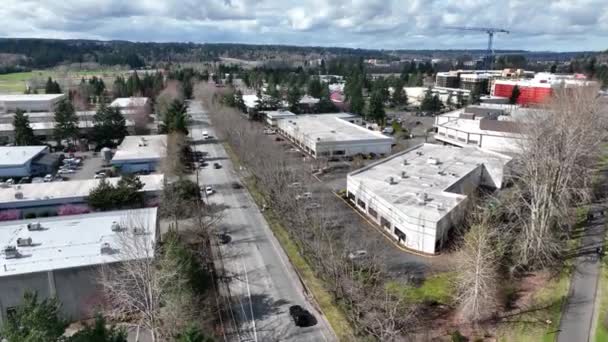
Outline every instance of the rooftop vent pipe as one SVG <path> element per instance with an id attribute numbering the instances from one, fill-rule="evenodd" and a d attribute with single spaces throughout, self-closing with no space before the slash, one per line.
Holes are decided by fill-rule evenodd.
<path id="1" fill-rule="evenodd" d="M 27 226 L 28 231 L 37 231 L 42 230 L 42 227 L 40 222 L 34 222 L 32 223 L 28 223 Z"/>

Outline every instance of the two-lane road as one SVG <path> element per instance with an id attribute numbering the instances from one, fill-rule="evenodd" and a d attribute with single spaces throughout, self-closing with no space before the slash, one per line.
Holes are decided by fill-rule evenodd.
<path id="1" fill-rule="evenodd" d="M 288 259 L 252 198 L 246 189 L 234 189 L 231 184 L 240 181 L 222 145 L 211 139 L 195 145 L 196 150 L 206 152 L 211 160 L 206 168 L 199 170 L 199 179 L 201 186 L 211 185 L 217 192 L 208 197 L 208 201 L 225 207 L 220 227 L 230 235 L 232 240 L 221 248 L 225 269 L 232 279 L 229 284 L 233 313 L 239 323 L 239 331 L 232 331 L 233 340 L 248 341 L 336 341 L 335 336 L 326 321 L 312 306 L 306 298 L 303 288 Z M 195 142 L 202 140 L 204 130 L 212 136 L 216 136 L 210 120 L 199 103 L 192 101 L 189 110 L 195 123 L 191 128 L 191 136 Z M 290 305 L 301 305 L 313 313 L 319 321 L 314 327 L 302 328 L 295 326 L 289 314 Z M 220 163 L 223 167 L 217 170 L 212 166 L 215 162 Z"/>

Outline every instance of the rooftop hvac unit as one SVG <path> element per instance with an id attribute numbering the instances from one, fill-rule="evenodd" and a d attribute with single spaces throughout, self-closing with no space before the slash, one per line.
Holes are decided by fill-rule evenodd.
<path id="1" fill-rule="evenodd" d="M 146 230 L 144 228 L 140 227 L 134 227 L 132 230 L 133 234 L 136 235 L 142 235 L 146 234 Z"/>
<path id="2" fill-rule="evenodd" d="M 118 232 L 122 230 L 122 228 L 118 222 L 114 221 L 113 221 L 111 225 L 111 230 L 114 232 Z"/>
<path id="3" fill-rule="evenodd" d="M 417 202 L 422 205 L 425 204 L 428 199 L 428 197 L 426 193 L 422 192 L 416 195 Z"/>
<path id="4" fill-rule="evenodd" d="M 422 156 L 424 154 L 422 153 L 424 152 L 418 151 L 415 153 L 419 156 Z"/>
<path id="5" fill-rule="evenodd" d="M 386 181 L 388 184 L 392 185 L 396 184 L 396 182 L 394 178 L 394 177 L 391 176 L 387 178 Z"/>
<path id="6" fill-rule="evenodd" d="M 32 223 L 28 223 L 27 225 L 27 229 L 30 231 L 37 231 L 42 230 L 42 227 L 40 222 L 34 222 Z"/>
<path id="7" fill-rule="evenodd" d="M 404 179 L 408 178 L 409 177 L 406 172 L 407 171 L 402 171 L 401 174 L 401 178 Z"/>
<path id="8" fill-rule="evenodd" d="M 433 158 L 431 157 L 427 159 L 427 164 L 432 165 L 437 165 L 439 164 L 439 160 L 437 158 Z"/>
<path id="9" fill-rule="evenodd" d="M 113 249 L 112 249 L 110 244 L 108 242 L 104 242 L 103 244 L 102 242 L 100 249 L 100 253 L 103 255 L 108 255 L 113 253 Z"/>
<path id="10" fill-rule="evenodd" d="M 18 191 L 19 192 L 15 192 L 14 197 L 17 199 L 23 199 L 24 196 L 22 192 Z"/>
<path id="11" fill-rule="evenodd" d="M 19 257 L 19 253 L 16 246 L 14 246 L 8 245 L 10 246 L 5 246 L 3 250 L 5 255 L 5 259 L 12 259 L 17 258 Z"/>
<path id="12" fill-rule="evenodd" d="M 446 172 L 444 171 L 438 171 L 438 174 L 442 176 L 445 176 L 446 174 Z"/>
<path id="13" fill-rule="evenodd" d="M 30 237 L 26 237 L 28 238 L 18 238 L 17 241 L 17 246 L 21 247 L 32 246 L 32 238 Z"/>
<path id="14" fill-rule="evenodd" d="M 403 159 L 402 165 L 403 164 L 405 166 L 409 165 L 408 164 L 408 163 L 407 159 Z"/>
<path id="15" fill-rule="evenodd" d="M 446 209 L 443 204 L 444 203 L 438 203 L 437 206 L 438 211 L 445 211 Z"/>

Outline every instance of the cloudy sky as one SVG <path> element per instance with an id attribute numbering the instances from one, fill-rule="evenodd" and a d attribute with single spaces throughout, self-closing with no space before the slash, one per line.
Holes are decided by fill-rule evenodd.
<path id="1" fill-rule="evenodd" d="M 310 45 L 397 49 L 418 49 L 485 48 L 487 36 L 480 33 L 465 33 L 447 28 L 451 26 L 491 26 L 509 29 L 512 34 L 496 36 L 495 49 L 510 49 L 571 51 L 608 49 L 608 0 L 349 0 L 21 0 L 1 0 L 0 13 L 0 37 L 15 37 L 117 39 L 135 41 L 175 41 Z"/>

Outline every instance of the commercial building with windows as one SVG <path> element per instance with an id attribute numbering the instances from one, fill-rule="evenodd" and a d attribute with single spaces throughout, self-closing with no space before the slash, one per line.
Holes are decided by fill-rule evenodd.
<path id="1" fill-rule="evenodd" d="M 0 95 L 0 113 L 13 113 L 18 109 L 28 112 L 47 112 L 54 111 L 56 104 L 61 100 L 65 98 L 65 94 L 21 94 L 17 95 Z"/>
<path id="2" fill-rule="evenodd" d="M 102 179 L 89 179 L 87 180 L 78 180 L 59 182 L 40 183 L 4 185 L 0 186 L 0 212 L 11 210 L 19 210 L 17 218 L 26 217 L 29 213 L 39 214 L 44 212 L 49 213 L 57 213 L 58 208 L 67 205 L 77 205 L 86 204 L 87 198 L 91 190 L 97 187 Z M 152 198 L 159 195 L 162 190 L 164 177 L 160 174 L 155 174 L 151 175 L 138 176 L 144 186 L 141 190 L 144 194 L 146 199 Z M 115 185 L 119 181 L 120 177 L 112 177 L 104 179 L 110 184 Z"/>
<path id="3" fill-rule="evenodd" d="M 465 215 L 469 195 L 476 191 L 479 187 L 500 188 L 503 183 L 504 172 L 511 160 L 508 156 L 471 147 L 460 148 L 430 144 L 422 144 L 348 174 L 347 179 L 347 195 L 349 200 L 402 245 L 410 249 L 430 254 L 436 254 L 446 242 L 450 228 L 459 223 Z"/>
<path id="4" fill-rule="evenodd" d="M 6 178 L 9 177 L 22 177 L 34 175 L 44 174 L 54 170 L 58 163 L 58 159 L 49 154 L 50 151 L 48 146 L 0 146 L 0 177 Z"/>
<path id="5" fill-rule="evenodd" d="M 361 119 L 350 114 L 341 113 L 338 114 L 299 115 L 293 118 L 282 119 L 277 122 L 278 132 L 315 158 L 322 157 L 329 157 L 333 158 L 346 157 L 362 154 L 389 155 L 394 139 L 378 132 L 369 130 L 356 124 Z"/>
<path id="6" fill-rule="evenodd" d="M 91 318 L 103 301 L 102 291 L 98 281 L 100 274 L 100 267 L 126 261 L 153 257 L 158 230 L 156 208 L 149 208 L 124 211 L 116 211 L 39 219 L 35 221 L 29 220 L 6 222 L 0 223 L 0 258 L 2 265 L 0 269 L 0 326 L 20 303 L 26 291 L 35 291 L 40 298 L 56 297 L 61 303 L 61 312 L 67 319 L 76 320 Z M 130 246 L 135 243 L 140 247 L 135 254 Z"/>
<path id="7" fill-rule="evenodd" d="M 509 105 L 486 104 L 479 106 L 470 106 L 440 115 L 435 117 L 435 126 L 437 130 L 435 139 L 446 144 L 462 147 L 473 146 L 502 153 L 515 152 L 520 148 L 521 137 L 518 120 L 526 116 L 530 110 L 519 106 Z"/>
<path id="8" fill-rule="evenodd" d="M 161 160 L 166 157 L 167 139 L 167 135 L 147 135 L 143 136 L 126 136 L 118 148 L 110 163 L 124 173 L 133 173 L 141 171 L 153 171 L 157 169 Z"/>

